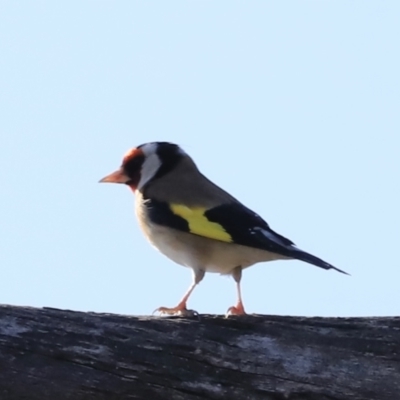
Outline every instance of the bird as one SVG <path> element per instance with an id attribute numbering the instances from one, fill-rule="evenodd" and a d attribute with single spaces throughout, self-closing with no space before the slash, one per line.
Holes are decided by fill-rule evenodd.
<path id="1" fill-rule="evenodd" d="M 277 260 L 293 259 L 302 261 L 327 270 L 332 269 L 344 274 L 348 273 L 311 254 L 299 249 L 292 241 L 272 230 L 267 222 L 201 173 L 194 161 L 180 146 L 174 143 L 158 141 L 142 144 L 125 152 L 119 169 L 101 179 L 101 183 L 117 183 L 126 185 L 135 193 L 135 211 L 140 227 L 148 241 L 163 254 L 176 263 L 192 269 L 193 279 L 187 291 L 175 307 L 159 307 L 154 311 L 166 315 L 192 315 L 194 311 L 187 308 L 188 299 L 208 271 L 225 275 L 231 275 L 236 283 L 237 301 L 235 305 L 228 308 L 227 315 L 246 315 L 241 290 L 242 271 L 256 263 Z"/>

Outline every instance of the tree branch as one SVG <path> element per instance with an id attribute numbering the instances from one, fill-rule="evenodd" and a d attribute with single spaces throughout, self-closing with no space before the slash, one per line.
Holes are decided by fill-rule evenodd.
<path id="1" fill-rule="evenodd" d="M 269 316 L 256 316 L 224 318 L 220 316 L 201 315 L 201 319 L 138 317 L 7 306 L 0 306 L 0 398 L 6 400 L 131 400 L 135 399 L 164 400 L 237 399 L 262 400 L 394 400 L 400 398 L 400 318 L 312 318 Z"/>

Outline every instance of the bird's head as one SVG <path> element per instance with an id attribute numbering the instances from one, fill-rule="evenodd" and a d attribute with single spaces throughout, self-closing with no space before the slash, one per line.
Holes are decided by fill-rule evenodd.
<path id="1" fill-rule="evenodd" d="M 143 144 L 135 148 L 131 149 L 124 155 L 121 167 L 116 171 L 106 176 L 99 181 L 103 183 L 120 183 L 128 185 L 133 191 L 140 190 L 149 182 L 164 175 L 173 169 L 183 158 L 187 156 L 185 152 L 176 144 L 165 142 L 153 142 Z"/>

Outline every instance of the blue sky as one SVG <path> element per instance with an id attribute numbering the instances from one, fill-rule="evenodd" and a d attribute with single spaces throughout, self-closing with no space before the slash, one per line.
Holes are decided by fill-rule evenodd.
<path id="1" fill-rule="evenodd" d="M 398 1 L 272 1 L 165 1 L 6 2 L 0 2 L 0 123 L 2 192 L 0 212 L 0 303 L 132 314 L 149 314 L 158 306 L 174 306 L 192 281 L 190 270 L 172 263 L 145 242 L 134 219 L 132 193 L 122 186 L 98 184 L 98 180 L 118 167 L 127 149 L 149 141 L 164 140 L 178 143 L 195 159 L 201 171 L 267 220 L 273 229 L 294 241 L 298 246 L 351 273 L 350 277 L 293 260 L 259 264 L 244 271 L 242 290 L 248 313 L 335 316 L 400 315 L 399 214 L 400 134 L 400 30 Z M 236 300 L 234 280 L 209 273 L 190 298 L 189 307 L 203 313 L 223 314 Z"/>

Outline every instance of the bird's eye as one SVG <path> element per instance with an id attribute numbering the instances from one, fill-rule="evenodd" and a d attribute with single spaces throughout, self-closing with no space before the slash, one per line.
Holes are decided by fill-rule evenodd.
<path id="1" fill-rule="evenodd" d="M 136 156 L 127 160 L 123 163 L 123 167 L 128 176 L 132 176 L 139 172 L 143 163 L 145 159 L 144 155 L 136 155 Z"/>

